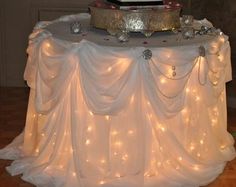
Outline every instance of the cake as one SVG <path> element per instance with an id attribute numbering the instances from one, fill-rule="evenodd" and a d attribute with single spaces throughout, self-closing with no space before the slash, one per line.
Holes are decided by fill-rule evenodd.
<path id="1" fill-rule="evenodd" d="M 146 6 L 155 5 L 153 6 L 158 5 L 162 5 L 164 4 L 163 0 L 108 0 L 106 1 L 111 2 L 117 4 L 121 6 L 125 6 L 130 5 L 130 6 L 134 5 L 132 6 L 136 6 L 140 5 L 144 6 L 148 5 Z"/>
<path id="2" fill-rule="evenodd" d="M 163 2 L 163 0 L 117 0 L 115 1 L 124 2 L 137 2 L 135 3 L 144 2 Z"/>
<path id="3" fill-rule="evenodd" d="M 142 32 L 146 36 L 151 36 L 152 33 L 158 31 L 163 31 L 177 29 L 180 27 L 180 20 L 179 16 L 181 8 L 181 5 L 175 1 L 175 2 L 163 0 L 165 1 L 157 0 L 153 1 L 154 5 L 146 4 L 144 3 L 152 3 L 152 0 L 143 0 L 132 2 L 130 2 L 135 0 L 95 0 L 89 7 L 91 15 L 91 25 L 97 28 L 107 30 L 110 34 L 114 35 L 121 31 L 134 32 Z M 131 3 L 130 5 L 121 3 Z"/>

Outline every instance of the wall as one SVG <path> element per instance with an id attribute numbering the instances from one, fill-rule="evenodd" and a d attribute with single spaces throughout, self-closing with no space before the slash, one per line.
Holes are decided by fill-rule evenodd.
<path id="1" fill-rule="evenodd" d="M 5 34 L 4 30 L 5 28 L 4 19 L 5 21 L 4 15 L 5 5 L 4 1 L 0 1 L 0 85 L 5 85 L 5 72 L 4 74 L 5 70 L 5 49 L 4 51 L 5 43 L 5 39 L 4 32 Z"/>
<path id="2" fill-rule="evenodd" d="M 28 43 L 28 37 L 31 32 L 33 27 L 36 23 L 41 20 L 52 20 L 62 15 L 70 14 L 87 11 L 87 5 L 92 1 L 86 0 L 87 1 L 75 0 L 33 0 L 0 0 L 0 86 L 26 86 L 23 77 L 24 70 L 27 59 L 26 51 Z"/>
<path id="3" fill-rule="evenodd" d="M 62 15 L 88 11 L 87 10 L 87 5 L 93 0 L 0 0 L 0 86 L 26 86 L 26 85 L 23 79 L 23 74 L 27 58 L 26 50 L 28 41 L 28 36 L 36 22 L 40 20 L 52 20 Z M 184 5 L 183 13 L 191 13 L 197 18 L 202 18 L 206 17 L 213 22 L 216 27 L 222 28 L 223 31 L 230 36 L 230 40 L 232 48 L 232 54 L 233 62 L 236 62 L 236 27 L 233 25 L 236 25 L 236 1 L 232 0 L 181 0 Z M 234 77 L 236 77 L 236 73 L 234 70 Z"/>

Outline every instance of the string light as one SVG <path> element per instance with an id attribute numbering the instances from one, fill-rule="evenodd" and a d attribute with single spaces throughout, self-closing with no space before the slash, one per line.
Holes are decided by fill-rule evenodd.
<path id="1" fill-rule="evenodd" d="M 50 48 L 51 46 L 49 42 L 46 42 L 45 45 L 47 48 Z"/>
<path id="2" fill-rule="evenodd" d="M 112 67 L 111 66 L 106 70 L 109 72 L 113 71 L 112 70 Z"/>
<path id="3" fill-rule="evenodd" d="M 218 58 L 220 62 L 223 62 L 224 58 L 223 55 L 218 55 Z"/>
<path id="4" fill-rule="evenodd" d="M 165 132 L 166 130 L 166 128 L 159 124 L 158 126 L 159 130 L 160 128 L 162 132 Z"/>
<path id="5" fill-rule="evenodd" d="M 226 146 L 225 145 L 221 145 L 220 147 L 221 149 L 225 149 Z"/>
<path id="6" fill-rule="evenodd" d="M 107 163 L 106 162 L 105 158 L 104 160 L 103 158 L 100 162 L 103 164 Z"/>
<path id="7" fill-rule="evenodd" d="M 120 158 L 125 161 L 129 158 L 128 154 L 125 154 Z M 160 125 L 159 124 L 159 129 L 163 132 L 167 131 L 166 130 L 166 128 Z M 122 146 L 122 142 L 121 141 L 117 141 L 116 143 L 115 141 L 115 145 L 120 146 Z M 163 84 L 167 83 L 165 78 L 161 78 L 160 81 Z M 181 112 L 185 115 L 188 111 L 185 107 Z M 92 127 L 90 125 L 87 129 L 88 133 L 92 131 Z M 129 130 L 128 133 L 129 135 L 133 135 L 134 133 L 134 131 L 133 130 Z M 102 159 L 99 161 L 103 164 L 107 163 L 105 159 Z M 134 95 L 133 95 L 130 100 L 130 104 L 134 102 Z M 88 138 L 85 143 L 87 145 L 89 145 L 91 142 Z M 110 120 L 110 116 L 106 114 L 105 118 L 106 120 Z M 217 119 L 212 119 L 212 124 L 213 124 L 217 123 Z M 116 173 L 115 176 L 119 178 L 121 177 L 121 174 L 120 173 Z M 192 168 L 195 170 L 199 170 L 199 165 L 198 167 L 197 165 Z M 112 131 L 112 135 L 116 135 L 119 133 L 116 131 Z M 189 93 L 191 91 L 189 90 L 191 89 L 187 88 L 185 89 L 186 93 Z M 194 145 L 191 145 L 190 148 L 191 151 L 195 149 Z M 199 101 L 201 97 L 197 96 L 195 98 L 196 101 Z M 180 161 L 184 160 L 183 159 L 180 155 L 177 159 Z M 104 182 L 106 181 L 102 180 L 98 183 L 101 184 L 101 185 L 106 183 Z M 158 161 L 157 165 L 159 168 L 162 164 L 163 163 L 159 162 Z M 107 69 L 109 73 L 110 72 L 112 71 L 112 67 L 110 67 Z M 145 176 L 150 177 L 151 175 L 147 172 L 146 171 Z M 172 164 L 170 160 L 166 160 L 167 165 L 168 164 Z M 204 145 L 204 140 L 200 140 L 200 144 Z M 91 116 L 95 116 L 94 115 L 90 110 L 89 113 Z M 219 148 L 224 149 L 225 147 L 225 145 L 221 145 L 221 147 Z M 163 148 L 161 146 L 159 147 L 160 151 L 163 151 Z M 147 101 L 147 105 L 149 106 L 151 105 L 149 101 Z M 76 176 L 76 174 L 74 171 L 71 175 Z M 189 118 L 185 118 L 187 123 L 188 121 L 189 123 Z M 197 153 L 197 156 L 199 157 L 202 155 L 199 153 Z M 180 169 L 180 167 L 178 166 L 176 166 L 176 170 Z M 115 157 L 117 155 L 119 154 L 116 152 L 114 152 Z M 149 114 L 149 118 L 152 118 L 152 114 Z M 43 133 L 40 135 L 44 137 L 46 135 Z M 38 153 L 39 151 L 39 149 L 34 150 Z M 64 132 L 64 136 L 68 135 L 66 134 L 68 133 Z M 58 167 L 63 168 L 63 164 Z M 32 133 L 29 133 L 29 136 L 32 136 Z M 47 47 L 51 47 L 50 46 L 49 42 Z M 55 141 L 51 144 L 55 145 Z M 88 158 L 85 162 L 89 162 Z M 36 114 L 34 114 L 33 117 L 36 117 Z M 203 133 L 204 136 L 206 136 L 206 133 Z M 152 150 L 153 153 L 156 153 L 154 152 L 156 151 Z M 195 90 L 193 90 L 193 93 L 195 93 Z M 71 149 L 71 152 L 73 152 L 73 149 Z M 55 113 L 52 115 L 55 116 Z M 56 133 L 53 134 L 56 136 Z M 212 109 L 215 110 L 215 109 L 216 108 Z M 41 116 L 41 115 L 42 114 L 38 115 Z M 47 166 L 46 170 L 48 168 Z"/>
<path id="8" fill-rule="evenodd" d="M 199 170 L 199 166 L 196 165 L 192 168 L 197 171 Z"/>
<path id="9" fill-rule="evenodd" d="M 217 113 L 218 112 L 218 108 L 216 106 L 215 108 L 214 106 L 213 111 Z"/>
<path id="10" fill-rule="evenodd" d="M 188 89 L 187 87 L 185 91 L 187 92 L 185 93 L 187 93 L 191 92 L 190 91 L 189 87 Z"/>
<path id="11" fill-rule="evenodd" d="M 155 164 L 156 162 L 156 160 L 154 159 L 152 159 L 151 164 Z"/>
<path id="12" fill-rule="evenodd" d="M 185 119 L 185 123 L 188 124 L 190 120 L 187 116 Z"/>
<path id="13" fill-rule="evenodd" d="M 88 138 L 85 143 L 87 145 L 89 145 L 91 142 Z"/>
<path id="14" fill-rule="evenodd" d="M 94 115 L 92 111 L 89 111 L 89 113 L 91 116 L 95 116 Z"/>
<path id="15" fill-rule="evenodd" d="M 115 145 L 120 147 L 121 145 L 122 147 L 122 142 L 121 141 L 117 141 L 116 143 L 115 141 Z"/>
<path id="16" fill-rule="evenodd" d="M 200 97 L 198 96 L 196 96 L 195 100 L 198 101 L 200 101 Z"/>
<path id="17" fill-rule="evenodd" d="M 181 161 L 184 159 L 182 157 L 178 157 L 178 160 Z"/>
<path id="18" fill-rule="evenodd" d="M 150 119 L 154 116 L 151 114 L 149 114 L 148 117 Z"/>
<path id="19" fill-rule="evenodd" d="M 165 84 L 166 83 L 166 79 L 165 78 L 161 78 L 160 80 L 161 84 Z"/>
<path id="20" fill-rule="evenodd" d="M 193 145 L 192 146 L 191 144 L 190 149 L 192 152 L 195 148 L 195 146 Z"/>
<path id="21" fill-rule="evenodd" d="M 128 154 L 126 154 L 122 156 L 122 160 L 125 161 L 128 159 Z"/>
<path id="22" fill-rule="evenodd" d="M 119 177 L 120 179 L 121 175 L 120 173 L 116 173 L 115 175 L 118 179 Z"/>
<path id="23" fill-rule="evenodd" d="M 52 116 L 54 119 L 56 115 L 55 111 Z"/>
<path id="24" fill-rule="evenodd" d="M 147 177 L 151 177 L 151 175 L 147 172 L 145 172 L 144 176 Z"/>
<path id="25" fill-rule="evenodd" d="M 105 184 L 105 180 L 104 182 L 103 180 L 98 183 L 101 185 Z"/>
<path id="26" fill-rule="evenodd" d="M 181 111 L 182 114 L 186 114 L 188 110 L 185 108 Z"/>
<path id="27" fill-rule="evenodd" d="M 167 52 L 166 56 L 169 60 L 171 56 L 170 52 Z M 172 3 L 172 2 L 171 1 L 171 3 Z"/>
<path id="28" fill-rule="evenodd" d="M 134 131 L 133 130 L 129 130 L 128 133 L 129 135 L 133 135 L 134 133 Z"/>
<path id="29" fill-rule="evenodd" d="M 109 120 L 110 119 L 109 115 L 107 115 L 105 116 L 106 120 Z"/>
<path id="30" fill-rule="evenodd" d="M 132 104 L 134 101 L 134 96 L 133 94 L 130 100 L 130 104 Z"/>
<path id="31" fill-rule="evenodd" d="M 63 165 L 60 165 L 59 168 L 62 169 L 63 167 Z"/>
<path id="32" fill-rule="evenodd" d="M 168 76 L 168 77 L 172 77 L 173 72 L 172 68 L 168 68 L 168 74 L 167 72 Z"/>
<path id="33" fill-rule="evenodd" d="M 167 130 L 163 127 L 161 127 L 162 132 L 165 132 Z"/>
<path id="34" fill-rule="evenodd" d="M 92 127 L 90 125 L 87 129 L 88 132 L 91 132 L 92 131 Z"/>
<path id="35" fill-rule="evenodd" d="M 217 119 L 212 119 L 212 121 L 211 119 L 212 123 L 216 123 L 217 121 Z"/>
<path id="36" fill-rule="evenodd" d="M 114 130 L 114 132 L 113 130 L 111 134 L 114 136 L 115 136 L 119 133 L 118 132 Z"/>
<path id="37" fill-rule="evenodd" d="M 220 42 L 224 43 L 225 42 L 225 38 L 222 36 L 219 37 Z"/>
<path id="38" fill-rule="evenodd" d="M 216 125 L 217 121 L 217 119 L 213 118 L 212 120 L 211 118 L 211 123 L 212 121 L 211 125 L 214 126 Z"/>

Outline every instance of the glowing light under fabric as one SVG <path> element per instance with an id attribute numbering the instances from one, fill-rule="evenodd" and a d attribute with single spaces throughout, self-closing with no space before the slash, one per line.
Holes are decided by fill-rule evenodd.
<path id="1" fill-rule="evenodd" d="M 213 41 L 202 44 L 207 51 L 205 56 L 200 56 L 198 52 L 199 45 L 162 48 L 151 48 L 152 58 L 147 60 L 142 57 L 143 47 L 131 48 L 121 48 L 100 46 L 86 40 L 76 44 L 55 38 L 47 32 L 35 30 L 36 34 L 31 39 L 28 50 L 29 56 L 25 73 L 25 78 L 31 89 L 26 124 L 24 132 L 5 148 L 0 151 L 0 158 L 16 160 L 7 169 L 12 175 L 23 174 L 23 180 L 28 181 L 38 186 L 51 187 L 67 186 L 74 187 L 151 187 L 156 186 L 175 187 L 179 186 L 194 187 L 207 184 L 216 178 L 223 170 L 226 162 L 235 157 L 235 151 L 233 147 L 234 140 L 227 130 L 227 121 L 225 97 L 225 83 L 231 79 L 230 53 L 230 46 L 226 36 L 222 35 L 216 37 Z M 176 75 L 171 74 L 175 71 Z"/>

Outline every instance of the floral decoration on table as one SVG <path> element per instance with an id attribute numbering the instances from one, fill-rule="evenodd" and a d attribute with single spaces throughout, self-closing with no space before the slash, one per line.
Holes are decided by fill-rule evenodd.
<path id="1" fill-rule="evenodd" d="M 181 7 L 182 9 L 182 3 L 181 5 L 178 1 L 172 0 L 165 0 L 163 1 L 164 3 L 164 7 L 167 9 L 173 9 Z"/>
<path id="2" fill-rule="evenodd" d="M 194 17 L 191 15 L 183 15 L 181 18 L 181 27 L 178 31 L 182 33 L 182 38 L 185 39 L 191 39 L 195 37 L 197 35 L 221 35 L 223 34 L 221 30 L 214 27 L 213 27 L 211 23 L 205 19 L 200 21 L 198 20 L 194 20 Z"/>
<path id="3" fill-rule="evenodd" d="M 82 26 L 80 22 L 79 21 L 75 21 L 70 24 L 70 29 L 72 34 L 77 34 L 81 33 L 82 29 Z"/>

